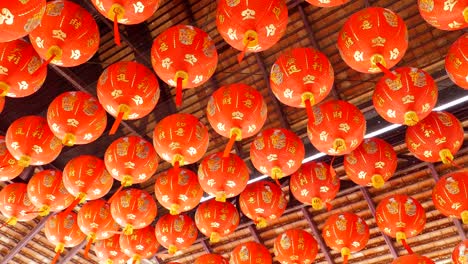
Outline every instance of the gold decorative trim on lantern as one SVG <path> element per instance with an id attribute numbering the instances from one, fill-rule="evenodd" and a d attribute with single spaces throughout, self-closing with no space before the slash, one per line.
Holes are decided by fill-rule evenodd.
<path id="1" fill-rule="evenodd" d="M 220 237 L 219 233 L 215 232 L 212 232 L 210 235 L 210 242 L 212 243 L 216 243 L 220 241 Z"/>
<path id="2" fill-rule="evenodd" d="M 177 161 L 179 164 L 179 166 L 183 166 L 185 164 L 185 160 L 184 156 L 179 154 L 175 154 L 173 158 L 171 163 L 173 167 Z"/>
<path id="3" fill-rule="evenodd" d="M 217 192 L 215 196 L 215 200 L 219 202 L 226 202 L 226 200 L 227 196 L 225 191 L 220 191 L 218 192 Z"/>
<path id="4" fill-rule="evenodd" d="M 176 72 L 174 76 L 174 82 L 177 83 L 177 81 L 180 77 L 182 80 L 182 87 L 187 85 L 189 78 L 189 76 L 187 72 L 179 70 L 179 71 Z"/>
<path id="5" fill-rule="evenodd" d="M 461 217 L 463 224 L 468 224 L 468 210 L 466 210 L 461 213 Z"/>
<path id="6" fill-rule="evenodd" d="M 313 197 L 311 201 L 311 205 L 314 210 L 321 210 L 323 207 L 323 202 L 320 198 L 316 197 Z"/>
<path id="7" fill-rule="evenodd" d="M 377 174 L 376 174 L 371 177 L 371 183 L 374 188 L 380 188 L 384 186 L 385 182 L 382 176 L 383 175 Z"/>
<path id="8" fill-rule="evenodd" d="M 122 179 L 121 184 L 122 186 L 127 187 L 131 186 L 133 183 L 133 177 L 130 175 L 124 175 Z"/>
<path id="9" fill-rule="evenodd" d="M 126 224 L 126 225 L 123 230 L 123 233 L 126 235 L 132 235 L 133 233 L 134 228 L 133 225 L 130 224 Z"/>
<path id="10" fill-rule="evenodd" d="M 238 141 L 241 141 L 242 139 L 242 131 L 241 129 L 237 127 L 234 127 L 230 129 L 230 138 L 234 135 L 236 135 L 236 139 L 234 140 Z"/>
<path id="11" fill-rule="evenodd" d="M 284 174 L 281 168 L 277 166 L 276 166 L 271 169 L 271 175 L 272 179 L 277 180 L 281 179 L 284 175 Z"/>
<path id="12" fill-rule="evenodd" d="M 387 66 L 386 62 L 383 55 L 379 54 L 375 54 L 370 57 L 371 68 L 370 66 L 369 71 L 369 72 L 373 72 L 376 73 L 381 72 L 381 69 L 376 65 L 379 63 L 385 67 Z"/>
<path id="13" fill-rule="evenodd" d="M 17 217 L 13 216 L 11 217 L 7 220 L 6 224 L 13 226 L 16 225 L 16 224 L 18 221 Z"/>
<path id="14" fill-rule="evenodd" d="M 306 101 L 310 101 L 310 105 L 312 106 L 315 105 L 315 98 L 313 94 L 314 93 L 308 92 L 306 92 L 301 95 L 301 106 L 305 107 L 306 105 Z"/>
<path id="15" fill-rule="evenodd" d="M 56 63 L 61 61 L 63 55 L 63 51 L 62 50 L 59 46 L 53 45 L 47 51 L 46 55 L 47 59 L 51 58 L 53 55 L 54 57 L 51 61 Z"/>
<path id="16" fill-rule="evenodd" d="M 257 46 L 259 44 L 258 39 L 258 34 L 256 31 L 252 30 L 248 30 L 244 33 L 243 42 L 244 46 L 248 47 L 248 48 Z"/>
<path id="17" fill-rule="evenodd" d="M 56 245 L 55 250 L 55 252 L 57 253 L 61 253 L 59 254 L 63 253 L 65 247 L 64 243 L 60 242 Z"/>
<path id="18" fill-rule="evenodd" d="M 120 104 L 118 107 L 118 111 L 119 113 L 123 113 L 122 120 L 127 120 L 128 118 L 129 113 L 130 115 L 130 106 L 129 106 L 126 104 Z"/>
<path id="19" fill-rule="evenodd" d="M 256 227 L 259 228 L 263 228 L 267 227 L 268 224 L 265 218 L 261 217 L 259 217 L 258 219 L 257 217 L 256 223 Z"/>
<path id="20" fill-rule="evenodd" d="M 343 152 L 347 149 L 345 140 L 341 138 L 336 138 L 333 142 L 333 148 L 336 152 L 337 153 Z"/>
<path id="21" fill-rule="evenodd" d="M 341 250 L 341 255 L 344 259 L 346 255 L 347 256 L 349 257 L 351 254 L 351 252 L 349 248 L 347 247 L 343 247 Z"/>
<path id="22" fill-rule="evenodd" d="M 46 216 L 50 214 L 50 206 L 48 205 L 44 205 L 40 208 L 39 212 L 40 211 L 39 215 L 42 216 Z"/>
<path id="23" fill-rule="evenodd" d="M 412 126 L 416 125 L 419 121 L 419 117 L 418 117 L 416 112 L 412 111 L 409 111 L 404 114 L 404 124 L 408 126 Z"/>
<path id="24" fill-rule="evenodd" d="M 178 215 L 179 213 L 180 205 L 176 204 L 171 204 L 170 209 L 170 214 L 173 215 Z"/>
<path id="25" fill-rule="evenodd" d="M 402 240 L 406 240 L 407 238 L 405 233 L 400 231 L 396 232 L 396 239 L 398 243 L 401 243 Z"/>
<path id="26" fill-rule="evenodd" d="M 108 12 L 108 17 L 112 19 L 116 16 L 117 16 L 117 21 L 121 20 L 123 19 L 125 14 L 125 10 L 123 6 L 117 3 L 113 3 L 111 7 Z"/>
<path id="27" fill-rule="evenodd" d="M 76 136 L 71 133 L 66 133 L 63 139 L 62 140 L 62 144 L 69 147 L 73 146 L 76 142 Z"/>
<path id="28" fill-rule="evenodd" d="M 23 157 L 22 155 L 18 161 L 18 165 L 22 167 L 28 167 L 30 165 L 31 161 L 31 157 L 27 155 L 23 155 Z"/>
<path id="29" fill-rule="evenodd" d="M 168 249 L 168 253 L 172 255 L 176 253 L 178 250 L 176 246 L 174 245 L 170 245 Z"/>
<path id="30" fill-rule="evenodd" d="M 451 164 L 454 158 L 452 154 L 449 149 L 443 149 L 439 151 L 439 156 L 443 164 Z"/>
<path id="31" fill-rule="evenodd" d="M 9 86 L 6 82 L 0 81 L 0 97 L 5 97 L 8 93 L 10 89 L 10 84 Z"/>

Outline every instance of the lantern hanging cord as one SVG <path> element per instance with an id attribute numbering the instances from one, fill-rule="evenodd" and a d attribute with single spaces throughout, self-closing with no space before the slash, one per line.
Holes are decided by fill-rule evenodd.
<path id="1" fill-rule="evenodd" d="M 245 56 L 246 53 L 250 43 L 251 42 L 255 40 L 255 38 L 250 36 L 246 38 L 246 42 L 242 51 L 237 57 L 238 63 L 240 64 Z"/>
<path id="2" fill-rule="evenodd" d="M 121 42 L 119 29 L 118 24 L 118 14 L 119 13 L 115 12 L 113 20 L 114 39 L 116 46 L 121 46 Z"/>
<path id="3" fill-rule="evenodd" d="M 73 202 L 67 208 L 64 213 L 64 217 L 70 213 L 79 203 L 84 203 L 86 200 L 86 194 L 82 192 L 80 192 Z"/>
<path id="4" fill-rule="evenodd" d="M 407 244 L 406 239 L 402 239 L 400 240 L 404 248 L 407 250 L 408 254 L 414 254 L 414 253 L 410 246 Z"/>
<path id="5" fill-rule="evenodd" d="M 308 119 L 308 121 L 309 123 L 314 122 L 314 116 L 312 107 L 312 103 L 310 99 L 308 100 L 304 100 L 305 105 L 307 113 Z"/>
<path id="6" fill-rule="evenodd" d="M 39 73 L 51 63 L 57 56 L 54 52 L 43 64 L 41 64 L 39 68 L 32 73 L 33 76 Z"/>
<path id="7" fill-rule="evenodd" d="M 55 250 L 56 254 L 53 259 L 51 263 L 51 264 L 55 264 L 58 260 L 60 258 L 60 254 L 64 251 L 64 247 L 65 245 L 61 242 L 59 242 L 56 247 Z"/>
<path id="8" fill-rule="evenodd" d="M 182 92 L 183 80 L 185 80 L 181 77 L 179 77 L 177 78 L 176 91 L 176 104 L 178 107 L 181 106 L 182 102 Z"/>
<path id="9" fill-rule="evenodd" d="M 388 77 L 393 78 L 391 79 L 396 79 L 397 77 L 397 76 L 383 65 L 379 62 L 378 61 L 375 65 Z"/>
<path id="10" fill-rule="evenodd" d="M 95 234 L 96 228 L 94 228 L 92 232 L 87 236 L 87 240 L 88 240 L 84 253 L 84 257 L 87 258 L 89 258 L 88 254 L 91 246 L 95 241 L 96 237 L 96 232 Z"/>
<path id="11" fill-rule="evenodd" d="M 236 140 L 238 140 L 237 141 L 242 139 L 241 132 L 242 131 L 238 128 L 235 127 L 231 129 L 230 133 L 230 137 L 229 141 L 224 150 L 223 154 L 223 158 L 225 158 L 229 157 L 229 155 Z"/>

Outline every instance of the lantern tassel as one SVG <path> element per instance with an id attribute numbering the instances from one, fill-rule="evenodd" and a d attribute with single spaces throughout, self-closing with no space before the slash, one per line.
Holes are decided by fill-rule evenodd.
<path id="1" fill-rule="evenodd" d="M 180 164 L 178 159 L 177 161 L 175 161 L 173 166 L 174 172 L 175 173 L 178 175 L 180 172 Z"/>
<path id="2" fill-rule="evenodd" d="M 87 238 L 88 241 L 86 247 L 85 246 L 84 256 L 85 258 L 89 258 L 88 254 L 91 246 L 94 242 L 96 237 L 96 233 L 93 232 L 89 234 Z M 93 231 L 95 231 L 94 229 Z"/>
<path id="3" fill-rule="evenodd" d="M 111 197 L 107 202 L 107 204 L 111 204 L 112 202 L 120 191 L 125 187 L 122 183 L 121 185 L 117 190 Z"/>
<path id="4" fill-rule="evenodd" d="M 388 77 L 393 78 L 391 79 L 396 79 L 397 77 L 396 75 L 380 63 L 376 63 L 376 66 Z"/>
<path id="5" fill-rule="evenodd" d="M 109 130 L 109 135 L 114 135 L 116 132 L 120 124 L 123 119 L 125 113 L 121 111 L 120 111 L 117 116 L 112 126 L 110 132 Z"/>
<path id="6" fill-rule="evenodd" d="M 83 200 L 85 199 L 86 195 L 85 193 L 79 193 L 79 194 L 72 203 L 67 208 L 64 213 L 64 216 L 68 215 L 80 202 L 84 202 Z"/>
<path id="7" fill-rule="evenodd" d="M 119 33 L 118 22 L 118 14 L 119 13 L 115 12 L 113 21 L 114 39 L 115 43 L 117 46 L 121 46 L 120 31 Z"/>
<path id="8" fill-rule="evenodd" d="M 132 259 L 131 263 L 134 264 L 140 264 L 141 260 L 141 256 L 136 254 L 132 257 Z"/>
<path id="9" fill-rule="evenodd" d="M 43 63 L 37 70 L 32 73 L 32 75 L 36 75 L 38 73 L 43 69 L 47 67 L 54 58 L 55 60 L 56 54 L 52 54 L 52 56 Z"/>
<path id="10" fill-rule="evenodd" d="M 60 257 L 61 252 L 60 254 L 60 252 L 56 252 L 56 254 L 53 259 L 51 263 L 51 264 L 55 264 L 58 260 Z"/>
<path id="11" fill-rule="evenodd" d="M 244 47 L 244 48 L 240 54 L 238 54 L 237 58 L 239 65 L 243 60 L 244 58 L 248 48 L 250 42 L 254 40 L 254 38 L 249 37 L 248 36 L 247 41 Z"/>
<path id="12" fill-rule="evenodd" d="M 328 212 L 332 210 L 333 206 L 331 203 L 327 202 L 325 204 Z"/>
<path id="13" fill-rule="evenodd" d="M 232 133 L 232 134 L 229 141 L 226 146 L 224 150 L 223 157 L 225 158 L 229 157 L 229 155 L 236 140 L 237 136 L 235 133 Z"/>
<path id="14" fill-rule="evenodd" d="M 308 122 L 314 122 L 314 116 L 312 106 L 311 100 L 305 100 L 304 102 L 305 104 L 308 118 Z"/>
<path id="15" fill-rule="evenodd" d="M 176 106 L 179 107 L 181 106 L 182 102 L 182 92 L 183 78 L 179 77 L 177 78 L 176 93 Z"/>
<path id="16" fill-rule="evenodd" d="M 333 156 L 333 157 L 330 164 L 330 174 L 332 178 L 336 177 L 336 172 L 334 168 L 333 169 L 333 164 L 336 157 L 337 156 Z"/>
<path id="17" fill-rule="evenodd" d="M 349 256 L 347 255 L 346 254 L 343 258 L 343 264 L 347 264 L 348 262 L 348 260 Z"/>
<path id="18" fill-rule="evenodd" d="M 414 254 L 413 250 L 411 248 L 407 243 L 405 239 L 402 239 L 400 240 L 404 248 L 407 250 L 408 254 Z"/>

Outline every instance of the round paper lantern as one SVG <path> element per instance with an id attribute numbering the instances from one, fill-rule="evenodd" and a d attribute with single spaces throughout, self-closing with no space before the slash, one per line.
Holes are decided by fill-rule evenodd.
<path id="1" fill-rule="evenodd" d="M 381 68 L 391 68 L 397 64 L 403 57 L 408 47 L 408 33 L 405 23 L 399 15 L 388 9 L 377 7 L 370 7 L 357 12 L 350 16 L 339 33 L 337 46 L 342 58 L 348 66 L 357 71 L 364 73 L 376 73 L 381 71 Z"/>
<path id="2" fill-rule="evenodd" d="M 445 61 L 445 67 L 448 75 L 453 82 L 461 88 L 468 89 L 468 33 L 466 33 L 463 35 L 453 43 L 448 51 Z"/>
<path id="3" fill-rule="evenodd" d="M 197 175 L 193 172 L 187 169 L 181 168 L 178 170 L 172 168 L 159 174 L 158 175 L 155 182 L 155 195 L 159 203 L 164 207 L 169 210 L 171 214 L 175 215 L 181 212 L 189 211 L 198 205 L 203 195 L 203 191 L 197 180 Z"/>
<path id="4" fill-rule="evenodd" d="M 409 151 L 419 159 L 428 162 L 436 162 L 441 161 L 445 164 L 449 164 L 453 162 L 453 156 L 462 146 L 464 138 L 463 128 L 460 122 L 455 116 L 448 112 L 444 112 L 431 112 L 428 117 L 418 123 L 414 126 L 408 127 L 406 131 L 406 143 Z"/>
<path id="5" fill-rule="evenodd" d="M 281 189 L 281 187 L 273 183 L 263 180 L 251 184 L 239 195 L 239 203 L 241 211 L 249 218 L 253 220 L 260 229 L 266 227 L 269 222 L 278 218 L 284 213 L 287 205 L 287 200 Z"/>
<path id="6" fill-rule="evenodd" d="M 2 4 L 2 9 L 0 15 L 0 42 L 9 42 L 23 37 L 27 35 L 39 25 L 44 14 L 46 6 L 46 0 L 30 0 L 28 1 L 4 1 Z"/>
<path id="7" fill-rule="evenodd" d="M 99 259 L 103 261 L 107 264 L 127 264 L 128 256 L 121 251 L 120 244 L 119 239 L 120 241 L 120 235 L 116 235 L 104 240 L 97 240 L 94 245 L 94 251 Z"/>
<path id="8" fill-rule="evenodd" d="M 18 164 L 18 160 L 17 160 L 12 156 L 8 150 L 5 139 L 5 137 L 0 135 L 0 181 L 6 181 L 11 180 L 20 175 L 24 168 Z"/>
<path id="9" fill-rule="evenodd" d="M 236 83 L 219 88 L 213 93 L 208 102 L 207 107 L 207 118 L 212 128 L 219 134 L 230 139 L 228 144 L 225 149 L 225 156 L 227 157 L 235 141 L 241 141 L 242 139 L 250 137 L 258 133 L 265 123 L 267 115 L 267 107 L 260 92 L 250 86 L 240 83 Z"/>
<path id="10" fill-rule="evenodd" d="M 57 158 L 62 149 L 61 141 L 56 137 L 54 135 L 48 126 L 45 118 L 38 116 L 24 116 L 14 121 L 9 127 L 6 134 L 5 139 L 8 150 L 19 162 L 17 163 L 21 166 L 26 167 L 30 165 L 43 165 L 51 162 Z"/>
<path id="11" fill-rule="evenodd" d="M 198 233 L 195 223 L 189 216 L 181 214 L 177 215 L 166 214 L 159 219 L 155 227 L 155 234 L 158 241 L 163 247 L 167 248 L 169 254 L 175 254 L 178 250 L 185 249 L 189 247 L 196 241 Z"/>
<path id="12" fill-rule="evenodd" d="M 325 204 L 328 208 L 332 208 L 330 202 L 335 198 L 339 191 L 340 185 L 340 179 L 336 175 L 336 173 L 332 174 L 330 171 L 330 165 L 322 162 L 313 162 L 313 161 L 302 165 L 297 172 L 291 175 L 290 182 L 290 191 L 297 200 L 308 205 L 312 205 L 314 210 L 321 210 Z"/>
<path id="13" fill-rule="evenodd" d="M 117 118 L 109 134 L 115 133 L 121 120 L 134 120 L 146 116 L 153 111 L 160 97 L 159 83 L 156 77 L 152 71 L 143 65 L 135 62 L 125 62 L 124 61 L 114 63 L 105 69 L 100 76 L 97 85 L 97 95 L 99 101 L 110 115 Z"/>
<path id="14" fill-rule="evenodd" d="M 45 67 L 41 67 L 42 61 L 41 57 L 36 52 L 31 44 L 21 39 L 20 39 L 9 42 L 0 43 L 0 54 L 4 54 L 0 58 L 0 97 L 8 96 L 9 97 L 25 97 L 31 95 L 41 88 L 46 78 L 47 70 Z M 2 35 L 0 32 L 0 39 Z"/>
<path id="15" fill-rule="evenodd" d="M 214 243 L 219 242 L 220 238 L 228 235 L 235 231 L 239 224 L 240 217 L 238 212 L 234 205 L 229 202 L 219 202 L 213 199 L 206 202 L 200 204 L 197 209 L 195 215 L 195 222 L 198 229 L 206 236 L 210 238 L 210 242 Z"/>
<path id="16" fill-rule="evenodd" d="M 458 244 L 454 249 L 452 255 L 452 259 L 454 263 L 455 264 L 466 264 L 466 262 L 468 259 L 468 240 L 465 239 L 465 240 Z"/>
<path id="17" fill-rule="evenodd" d="M 407 238 L 416 236 L 423 231 L 426 221 L 426 217 L 424 209 L 416 199 L 405 195 L 395 194 L 397 195 L 391 195 L 383 199 L 377 206 L 375 216 L 377 224 L 380 230 L 386 234 L 397 239 L 397 242 L 401 242 L 407 250 L 409 254 L 413 254 L 413 252 L 406 242 Z"/>
<path id="18" fill-rule="evenodd" d="M 105 130 L 107 122 L 106 112 L 96 99 L 86 92 L 74 91 L 72 92 L 65 92 L 55 98 L 48 107 L 47 116 L 47 121 L 49 126 L 56 137 L 62 140 L 62 143 L 67 146 L 72 146 L 76 144 L 87 144 L 92 142 L 99 138 Z"/>
<path id="19" fill-rule="evenodd" d="M 411 255 L 407 255 L 399 257 L 393 261 L 392 262 L 391 264 L 406 264 L 410 263 L 425 264 L 435 264 L 435 262 L 428 258 L 427 257 L 416 254 L 409 254 Z"/>
<path id="20" fill-rule="evenodd" d="M 338 213 L 330 216 L 326 221 L 323 228 L 322 236 L 329 247 L 335 250 L 340 251 L 343 258 L 343 263 L 347 263 L 351 253 L 360 251 L 365 247 L 369 239 L 369 229 L 365 221 L 360 217 L 352 213 Z"/>
<path id="21" fill-rule="evenodd" d="M 0 113 L 3 111 L 5 103 L 5 98 L 1 96 L 0 97 Z"/>
<path id="22" fill-rule="evenodd" d="M 468 27 L 468 0 L 449 1 L 441 0 L 418 0 L 418 6 L 421 17 L 428 23 L 434 27 L 443 30 L 456 30 Z"/>
<path id="23" fill-rule="evenodd" d="M 436 184 L 433 190 L 432 196 L 435 207 L 445 216 L 458 218 L 462 220 L 464 224 L 468 224 L 468 169 L 464 169 L 447 174 L 440 178 L 440 179 Z"/>
<path id="24" fill-rule="evenodd" d="M 397 166 L 397 156 L 392 146 L 384 140 L 377 138 L 364 139 L 364 140 L 359 147 L 344 157 L 344 168 L 347 176 L 355 183 L 362 186 L 372 186 L 376 188 L 382 187 L 387 180 L 395 173 Z"/>
<path id="25" fill-rule="evenodd" d="M 223 157 L 223 152 L 219 152 L 206 156 L 199 165 L 198 174 L 198 180 L 202 189 L 211 196 L 215 196 L 217 201 L 226 201 L 226 198 L 231 198 L 240 194 L 246 188 L 249 178 L 249 171 L 244 161 L 237 155 L 229 153 L 228 157 Z"/>
<path id="26" fill-rule="evenodd" d="M 170 86 L 176 87 L 176 103 L 179 107 L 182 102 L 182 89 L 194 88 L 202 85 L 214 74 L 218 60 L 218 56 L 215 45 L 207 33 L 200 29 L 189 25 L 176 25 L 164 31 L 154 40 L 151 51 L 151 59 L 154 70 L 159 77 Z"/>
<path id="27" fill-rule="evenodd" d="M 52 212 L 58 212 L 68 207 L 73 202 L 74 198 L 66 189 L 62 180 L 63 176 L 61 170 L 50 169 L 39 172 L 33 175 L 28 182 L 27 187 L 27 194 L 32 203 L 38 208 L 41 216 L 45 216 Z"/>
<path id="28" fill-rule="evenodd" d="M 312 5 L 320 7 L 333 7 L 337 6 L 342 5 L 350 1 L 351 0 L 305 0 Z"/>
<path id="29" fill-rule="evenodd" d="M 373 96 L 373 104 L 375 109 L 380 116 L 390 123 L 401 124 L 412 126 L 421 120 L 428 116 L 437 103 L 438 93 L 438 88 L 432 77 L 426 72 L 417 68 L 403 67 L 394 70 L 388 75 L 383 76 L 376 85 Z"/>
<path id="30" fill-rule="evenodd" d="M 172 163 L 176 167 L 194 163 L 200 160 L 206 152 L 208 146 L 209 136 L 207 127 L 203 124 L 194 116 L 190 114 L 179 113 L 167 116 L 158 123 L 155 127 L 153 135 L 153 143 L 156 150 L 160 157 L 165 160 Z"/>
<path id="31" fill-rule="evenodd" d="M 332 100 L 319 105 L 313 108 L 313 120 L 308 121 L 307 134 L 311 142 L 316 149 L 329 155 L 343 155 L 349 153 L 358 147 L 363 140 L 366 130 L 366 119 L 359 109 L 354 105 L 342 100 Z"/>
<path id="32" fill-rule="evenodd" d="M 47 3 L 46 11 L 39 26 L 29 33 L 29 37 L 32 45 L 39 55 L 44 59 L 53 64 L 66 67 L 71 67 L 80 65 L 86 62 L 95 54 L 99 47 L 100 40 L 98 27 L 94 19 L 91 14 L 79 5 L 71 1 L 63 0 L 56 0 Z"/>
<path id="33" fill-rule="evenodd" d="M 216 254 L 204 254 L 196 259 L 194 263 L 195 264 L 227 264 L 230 262 L 220 255 Z M 172 264 L 177 264 L 175 263 L 174 263 Z"/>
<path id="34" fill-rule="evenodd" d="M 159 245 L 155 235 L 155 230 L 153 226 L 148 226 L 142 229 L 134 230 L 134 234 L 130 235 L 121 234 L 119 239 L 121 249 L 128 257 L 132 258 L 132 263 L 140 263 L 141 259 L 148 259 L 154 256 L 157 252 Z"/>
<path id="35" fill-rule="evenodd" d="M 5 224 L 11 225 L 15 225 L 19 221 L 23 222 L 33 220 L 37 215 L 36 208 L 29 198 L 27 194 L 27 185 L 23 183 L 12 183 L 5 186 L 0 192 L 0 211 L 4 217 L 8 218 Z"/>
<path id="36" fill-rule="evenodd" d="M 259 243 L 253 242 L 245 242 L 235 247 L 231 254 L 230 263 L 235 264 L 272 264 L 272 258 L 267 248 L 263 245 Z"/>
<path id="37" fill-rule="evenodd" d="M 300 229 L 291 229 L 277 236 L 274 242 L 274 253 L 278 261 L 283 264 L 296 263 L 313 263 L 318 253 L 318 245 L 316 241 L 312 235 Z"/>
<path id="38" fill-rule="evenodd" d="M 305 155 L 305 149 L 302 140 L 295 134 L 291 131 L 281 128 L 270 128 L 272 129 L 267 129 L 258 134 L 252 143 L 250 149 L 250 155 L 252 163 L 256 169 L 263 173 L 268 175 L 275 180 L 280 179 L 284 176 L 290 175 L 298 170 Z"/>

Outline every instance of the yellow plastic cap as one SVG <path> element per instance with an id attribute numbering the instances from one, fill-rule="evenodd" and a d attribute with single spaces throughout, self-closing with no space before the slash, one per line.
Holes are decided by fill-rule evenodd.
<path id="1" fill-rule="evenodd" d="M 312 199 L 311 204 L 314 210 L 321 210 L 323 207 L 323 202 L 320 198 L 316 197 L 315 197 L 313 198 Z"/>
<path id="2" fill-rule="evenodd" d="M 375 188 L 380 188 L 384 186 L 385 182 L 383 178 L 380 174 L 376 174 L 372 176 L 371 179 L 372 186 Z"/>
<path id="3" fill-rule="evenodd" d="M 404 114 L 404 124 L 408 126 L 412 126 L 416 125 L 419 121 L 419 118 L 416 112 L 412 111 L 409 111 Z"/>

